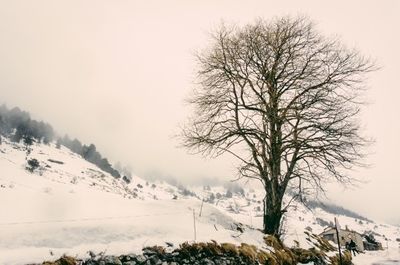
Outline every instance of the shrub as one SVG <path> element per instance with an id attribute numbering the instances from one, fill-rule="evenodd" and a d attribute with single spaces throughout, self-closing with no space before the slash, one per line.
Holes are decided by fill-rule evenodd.
<path id="1" fill-rule="evenodd" d="M 342 253 L 342 263 L 341 265 L 353 265 L 352 261 L 352 257 L 350 251 L 347 251 L 347 250 Z M 335 254 L 337 255 L 330 257 L 331 264 L 334 265 L 340 265 L 340 262 L 339 254 Z"/>
<path id="2" fill-rule="evenodd" d="M 25 168 L 32 173 L 34 170 L 38 168 L 40 164 L 39 165 L 39 161 L 37 159 L 33 158 L 34 159 L 29 159 L 27 163 L 28 163 L 28 166 Z"/>
<path id="3" fill-rule="evenodd" d="M 132 180 L 128 177 L 124 175 L 123 178 L 123 179 L 128 185 L 131 181 Z"/>

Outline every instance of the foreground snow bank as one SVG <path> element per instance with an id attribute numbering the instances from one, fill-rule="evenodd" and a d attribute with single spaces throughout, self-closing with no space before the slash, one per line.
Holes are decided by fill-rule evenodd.
<path id="1" fill-rule="evenodd" d="M 1 212 L 0 235 L 0 264 L 20 264 L 34 262 L 38 262 L 65 254 L 81 257 L 86 257 L 89 250 L 118 255 L 125 253 L 139 253 L 144 246 L 165 245 L 167 241 L 176 245 L 183 242 L 196 240 L 203 241 L 217 240 L 219 242 L 247 242 L 258 245 L 262 242 L 262 233 L 254 230 L 248 230 L 239 237 L 232 237 L 239 233 L 233 230 L 234 220 L 208 205 L 203 206 L 201 218 L 198 215 L 201 203 L 195 200 L 143 201 L 125 199 L 118 195 L 96 191 L 91 191 L 89 196 L 86 192 L 64 193 L 60 191 L 52 193 L 44 193 L 33 191 L 25 191 L 18 196 L 18 201 L 12 203 L 15 199 L 15 191 L 2 191 L 0 195 L 0 202 L 9 201 L 8 205 L 4 205 Z M 37 212 L 47 213 L 45 219 L 38 217 Z M 193 209 L 195 214 L 194 220 Z"/>
<path id="2" fill-rule="evenodd" d="M 353 263 L 356 265 L 363 265 L 367 264 L 378 265 L 399 265 L 400 263 L 400 248 L 397 249 L 393 247 L 386 250 L 380 251 L 368 251 L 355 257 L 353 257 Z"/>

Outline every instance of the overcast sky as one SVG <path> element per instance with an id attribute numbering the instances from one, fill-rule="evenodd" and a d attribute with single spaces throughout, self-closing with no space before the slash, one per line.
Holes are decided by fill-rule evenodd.
<path id="1" fill-rule="evenodd" d="M 30 112 L 34 117 L 51 123 L 58 132 L 79 138 L 84 143 L 95 143 L 99 151 L 112 160 L 131 165 L 134 173 L 140 176 L 173 176 L 187 183 L 202 178 L 214 178 L 229 180 L 235 176 L 233 160 L 227 157 L 211 160 L 187 154 L 185 150 L 177 148 L 178 142 L 171 137 L 179 131 L 179 126 L 189 114 L 189 107 L 183 103 L 193 86 L 195 69 L 194 52 L 206 46 L 208 42 L 208 33 L 219 25 L 222 20 L 239 24 L 250 23 L 259 17 L 267 19 L 284 15 L 307 15 L 316 22 L 320 31 L 326 35 L 338 35 L 347 44 L 376 59 L 381 70 L 372 74 L 367 82 L 369 89 L 366 95 L 370 103 L 362 112 L 362 123 L 365 133 L 376 140 L 369 161 L 373 167 L 355 172 L 355 176 L 361 176 L 367 181 L 357 189 L 346 189 L 331 185 L 329 195 L 333 200 L 370 217 L 400 223 L 399 191 L 400 187 L 400 169 L 398 160 L 400 147 L 399 103 L 400 91 L 398 86 L 400 54 L 400 1 L 276 1 L 218 1 L 214 0 L 188 1 L 70 1 L 6 1 L 0 0 L 0 104 L 4 102 L 10 107 L 17 106 Z"/>

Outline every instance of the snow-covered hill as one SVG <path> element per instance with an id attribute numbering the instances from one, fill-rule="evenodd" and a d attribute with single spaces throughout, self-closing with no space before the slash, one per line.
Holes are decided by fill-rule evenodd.
<path id="1" fill-rule="evenodd" d="M 301 247 L 307 248 L 309 243 L 306 239 L 304 231 L 309 231 L 315 234 L 320 234 L 329 226 L 333 226 L 335 216 L 343 229 L 353 230 L 361 234 L 372 234 L 378 242 L 382 243 L 384 251 L 367 251 L 363 254 L 355 257 L 353 262 L 357 265 L 372 264 L 386 264 L 382 261 L 394 261 L 387 264 L 400 264 L 400 227 L 382 223 L 378 223 L 365 218 L 357 218 L 345 215 L 331 213 L 325 209 L 330 207 L 318 207 L 318 202 L 311 208 L 294 202 L 292 209 L 286 213 L 284 221 L 284 234 L 283 238 L 287 246 L 295 246 L 298 241 Z M 232 197 L 220 196 L 227 193 L 226 189 L 219 187 L 214 187 L 198 188 L 195 193 L 207 201 L 210 201 L 222 211 L 238 221 L 251 227 L 258 228 L 262 228 L 262 212 L 263 206 L 262 202 L 263 194 L 262 190 L 251 187 L 247 188 L 245 184 L 243 190 L 237 189 L 236 193 L 232 192 Z"/>
<path id="2" fill-rule="evenodd" d="M 220 187 L 194 187 L 189 189 L 193 192 L 162 182 L 148 182 L 138 177 L 133 177 L 130 184 L 109 175 L 64 147 L 57 149 L 54 145 L 34 144 L 29 153 L 23 144 L 12 143 L 3 137 L 0 150 L 0 264 L 22 264 L 42 261 L 46 259 L 54 259 L 64 254 L 83 257 L 88 256 L 88 251 L 116 254 L 138 252 L 145 246 L 173 244 L 175 246 L 185 241 L 209 241 L 230 242 L 238 244 L 244 242 L 263 247 L 263 235 L 259 230 L 262 226 L 262 191 L 254 188 L 246 188 L 237 190 Z M 377 239 L 385 245 L 390 246 L 388 250 L 359 255 L 355 260 L 355 264 L 370 264 L 374 261 L 400 257 L 397 238 L 400 238 L 400 228 L 342 216 L 338 216 L 341 224 L 362 233 L 366 231 L 374 231 Z M 324 228 L 324 223 L 333 221 L 334 215 L 317 208 L 312 212 L 300 205 L 294 210 L 287 214 L 285 225 L 285 241 L 289 246 L 293 245 L 295 240 L 307 247 L 304 230 L 310 230 L 314 233 L 320 233 Z M 26 168 L 30 159 L 37 159 L 39 167 L 30 172 Z M 238 222 L 244 224 L 244 233 L 237 231 Z"/>
<path id="3" fill-rule="evenodd" d="M 24 145 L 12 143 L 3 138 L 0 150 L 0 264 L 20 264 L 40 261 L 57 257 L 66 253 L 71 255 L 88 256 L 87 251 L 91 250 L 96 253 L 118 254 L 126 252 L 138 252 L 146 245 L 165 245 L 167 241 L 177 247 L 179 243 L 192 240 L 207 241 L 213 239 L 224 242 L 261 244 L 263 235 L 259 231 L 249 230 L 239 237 L 231 237 L 239 234 L 234 228 L 235 220 L 211 205 L 203 205 L 201 218 L 199 212 L 201 201 L 193 197 L 185 197 L 180 189 L 165 183 L 149 183 L 137 177 L 133 178 L 130 184 L 114 178 L 65 148 L 57 149 L 53 144 L 47 145 L 34 144 L 28 156 Z M 40 166 L 31 173 L 26 168 L 29 159 L 38 159 Z M 194 227 L 194 213 L 196 217 L 196 231 Z"/>

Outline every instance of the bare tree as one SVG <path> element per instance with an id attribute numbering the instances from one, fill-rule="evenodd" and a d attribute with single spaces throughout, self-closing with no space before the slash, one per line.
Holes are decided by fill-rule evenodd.
<path id="1" fill-rule="evenodd" d="M 359 125 L 356 119 L 361 104 L 360 95 L 364 88 L 364 75 L 375 69 L 370 60 L 360 55 L 357 51 L 348 49 L 337 40 L 323 37 L 316 31 L 313 23 L 308 18 L 294 18 L 287 17 L 268 21 L 260 20 L 253 24 L 242 27 L 227 28 L 223 25 L 214 33 L 211 46 L 197 56 L 199 66 L 198 77 L 199 81 L 189 101 L 195 109 L 194 114 L 182 130 L 183 145 L 192 151 L 215 157 L 228 152 L 240 161 L 239 176 L 259 179 L 265 188 L 264 211 L 264 233 L 279 235 L 281 220 L 289 204 L 284 204 L 283 197 L 290 189 L 294 198 L 301 198 L 306 188 L 323 192 L 325 180 L 335 180 L 342 183 L 350 183 L 353 179 L 347 172 L 355 165 L 360 165 L 364 156 L 362 149 L 369 142 L 360 135 Z"/>

